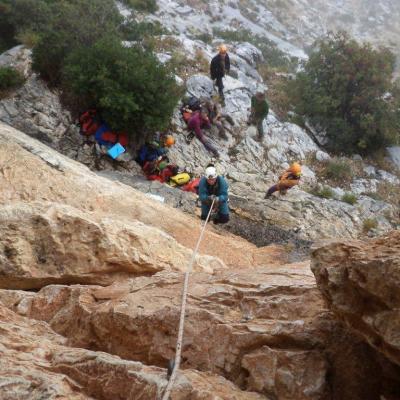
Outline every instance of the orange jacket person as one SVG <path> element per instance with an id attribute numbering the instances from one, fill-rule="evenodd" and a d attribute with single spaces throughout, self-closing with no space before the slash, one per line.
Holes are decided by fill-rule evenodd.
<path id="1" fill-rule="evenodd" d="M 287 190 L 299 184 L 300 179 L 301 175 L 301 166 L 296 161 L 279 177 L 279 182 L 268 189 L 267 194 L 266 192 L 265 198 L 269 198 L 274 192 L 278 191 L 282 194 L 286 194 Z"/>

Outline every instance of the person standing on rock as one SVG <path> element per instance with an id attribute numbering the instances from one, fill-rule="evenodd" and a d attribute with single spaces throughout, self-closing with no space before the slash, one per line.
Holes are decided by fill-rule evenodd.
<path id="1" fill-rule="evenodd" d="M 215 83 L 218 88 L 219 95 L 223 103 L 224 101 L 223 82 L 222 80 L 225 75 L 229 73 L 230 69 L 230 60 L 229 56 L 227 52 L 227 45 L 221 44 L 218 49 L 219 53 L 212 58 L 210 65 L 210 74 L 211 78 Z"/>
<path id="2" fill-rule="evenodd" d="M 199 184 L 199 198 L 201 202 L 201 219 L 206 220 L 208 214 L 213 200 L 214 200 L 214 209 L 217 210 L 217 214 L 214 220 L 214 224 L 222 223 L 227 223 L 229 220 L 228 193 L 228 185 L 223 176 L 217 174 L 216 168 L 211 164 L 206 167 L 205 176 L 202 177 Z"/>
<path id="3" fill-rule="evenodd" d="M 269 111 L 269 107 L 264 91 L 259 91 L 254 95 L 252 96 L 251 101 L 251 110 L 248 122 L 249 125 L 254 125 L 257 127 L 258 135 L 259 140 L 261 141 L 264 135 L 263 124 L 264 119 L 267 117 Z"/>
<path id="4" fill-rule="evenodd" d="M 271 198 L 272 194 L 278 191 L 282 194 L 286 194 L 287 190 L 299 184 L 301 176 L 301 167 L 299 163 L 295 162 L 279 177 L 279 182 L 268 189 L 267 194 L 266 192 L 265 199 Z"/>

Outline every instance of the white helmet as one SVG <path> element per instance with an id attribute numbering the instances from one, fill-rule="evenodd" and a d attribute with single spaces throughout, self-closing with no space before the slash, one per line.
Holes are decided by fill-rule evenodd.
<path id="1" fill-rule="evenodd" d="M 217 172 L 215 167 L 211 166 L 210 166 L 206 168 L 205 173 L 205 177 L 208 179 L 213 179 L 217 178 Z"/>

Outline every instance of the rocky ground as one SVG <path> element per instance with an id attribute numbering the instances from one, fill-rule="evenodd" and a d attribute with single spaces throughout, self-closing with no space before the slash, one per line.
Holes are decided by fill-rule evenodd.
<path id="1" fill-rule="evenodd" d="M 200 37 L 206 33 L 216 36 L 219 30 L 249 31 L 254 35 L 258 35 L 270 41 L 282 51 L 290 56 L 302 59 L 306 57 L 307 48 L 317 39 L 330 31 L 345 30 L 358 40 L 371 42 L 375 45 L 389 47 L 396 55 L 400 55 L 400 28 L 398 22 L 400 15 L 400 6 L 397 0 L 381 0 L 377 1 L 365 0 L 360 1 L 356 0 L 260 0 L 202 1 L 182 0 L 176 1 L 158 0 L 159 10 L 155 16 L 148 16 L 147 18 L 160 21 L 163 25 L 169 28 L 171 32 L 193 37 Z M 124 10 L 127 15 L 130 10 Z"/>
<path id="2" fill-rule="evenodd" d="M 256 63 L 262 56 L 259 50 L 250 44 L 237 44 L 231 51 L 233 65 L 232 69 L 237 78 L 227 77 L 226 82 L 226 111 L 234 118 L 236 125 L 226 139 L 213 138 L 222 155 L 217 163 L 218 170 L 226 176 L 230 185 L 231 201 L 230 205 L 234 218 L 226 229 L 241 235 L 259 245 L 264 245 L 272 242 L 287 243 L 296 247 L 304 241 L 337 237 L 356 238 L 364 233 L 366 220 L 375 222 L 369 234 L 378 234 L 397 227 L 399 222 L 398 201 L 387 202 L 378 197 L 382 184 L 394 192 L 400 181 L 393 173 L 374 167 L 361 159 L 358 163 L 359 172 L 346 187 L 332 186 L 333 198 L 327 199 L 316 196 L 307 189 L 315 185 L 328 186 L 319 181 L 316 167 L 310 160 L 329 162 L 330 156 L 321 150 L 303 129 L 294 124 L 279 122 L 272 110 L 265 123 L 266 136 L 261 143 L 255 139 L 255 129 L 246 125 L 251 94 L 262 82 L 255 68 Z M 30 55 L 24 48 L 16 48 L 1 57 L 0 62 L 13 64 L 27 73 L 27 82 L 23 87 L 9 97 L 0 101 L 0 119 L 51 146 L 69 157 L 85 164 L 95 171 L 101 171 L 108 176 L 126 183 L 144 192 L 160 196 L 169 204 L 193 214 L 196 210 L 193 197 L 176 190 L 170 190 L 164 185 L 144 183 L 139 167 L 133 160 L 136 147 L 132 144 L 130 161 L 119 163 L 97 153 L 93 142 L 88 142 L 82 137 L 68 112 L 63 109 L 58 94 L 47 89 L 46 85 L 34 74 L 30 72 Z M 184 125 L 177 110 L 170 126 L 177 142 L 170 152 L 171 160 L 195 175 L 200 174 L 211 159 L 201 143 L 195 140 L 190 144 L 186 143 Z M 287 196 L 264 201 L 265 190 L 273 183 L 284 168 L 294 159 L 304 163 L 302 185 L 288 192 Z M 212 82 L 206 75 L 198 74 L 187 78 L 186 86 L 189 93 L 199 96 L 209 96 L 213 94 Z M 189 54 L 194 54 L 200 48 L 210 58 L 212 54 L 212 47 L 190 39 L 178 39 Z M 358 198 L 353 206 L 340 200 L 345 192 L 351 192 Z M 391 152 L 394 163 L 398 154 L 397 148 L 392 148 Z"/>
<path id="3" fill-rule="evenodd" d="M 72 399 L 158 399 L 166 385 L 166 365 L 174 354 L 184 269 L 199 232 L 198 220 L 169 206 L 153 200 L 127 185 L 104 178 L 11 127 L 0 124 L 0 216 L 1 220 L 0 265 L 1 363 L 5 372 L 0 379 L 0 394 L 3 399 L 67 398 Z M 318 289 L 308 261 L 289 263 L 285 246 L 258 247 L 238 237 L 210 226 L 203 241 L 190 282 L 182 366 L 172 399 L 383 399 L 394 399 L 399 387 L 395 334 L 386 335 L 384 325 L 376 329 L 374 343 L 370 348 L 367 325 L 355 324 L 359 335 L 336 318 L 340 305 L 328 308 L 323 297 L 327 295 L 321 280 L 322 295 Z M 393 234 L 370 245 L 359 244 L 355 255 L 340 260 L 339 264 L 358 269 L 376 260 L 395 276 L 398 254 L 398 234 Z M 314 253 L 313 269 L 331 268 L 329 258 L 331 254 L 347 256 L 348 251 L 322 248 Z M 366 269 L 367 278 L 353 273 L 360 286 L 370 278 L 375 292 L 370 301 L 377 297 L 377 279 Z M 390 341 L 391 352 L 376 340 L 381 334 L 381 340 Z"/>
<path id="4" fill-rule="evenodd" d="M 272 110 L 264 126 L 267 134 L 262 142 L 255 140 L 255 129 L 246 125 L 251 93 L 264 84 L 256 68 L 263 54 L 249 43 L 230 44 L 233 74 L 226 79 L 226 109 L 237 123 L 227 139 L 213 138 L 221 153 L 217 166 L 230 182 L 232 221 L 225 227 L 208 226 L 191 276 L 181 370 L 171 396 L 174 400 L 264 399 L 271 400 L 400 400 L 400 344 L 398 338 L 399 234 L 390 230 L 399 226 L 399 200 L 377 199 L 377 192 L 398 186 L 399 148 L 390 148 L 389 171 L 356 156 L 357 173 L 342 185 L 321 181 L 319 166 L 332 158 L 299 126 L 280 121 Z M 145 181 L 133 159 L 135 145 L 130 148 L 131 159 L 120 164 L 96 153 L 94 144 L 83 139 L 71 115 L 62 106 L 59 93 L 50 90 L 30 69 L 30 52 L 20 46 L 0 56 L 0 64 L 17 66 L 28 78 L 24 86 L 0 101 L 0 255 L 0 349 L 1 355 L 0 398 L 7 400 L 70 399 L 159 399 L 167 383 L 167 366 L 175 351 L 183 275 L 200 231 L 195 196 L 156 182 Z M 211 158 L 199 142 L 186 143 L 184 126 L 177 110 L 170 126 L 177 141 L 170 153 L 172 161 L 198 175 Z M 287 196 L 265 201 L 262 196 L 278 175 L 293 159 L 304 163 L 303 185 L 290 191 Z M 209 45 L 188 34 L 187 26 L 172 35 L 175 41 L 193 59 L 201 52 L 207 61 L 214 52 L 216 42 Z M 194 8 L 204 7 L 205 28 L 217 2 L 170 2 L 170 9 L 189 25 Z M 191 95 L 210 96 L 214 90 L 205 72 L 177 77 Z M 299 44 L 277 31 L 270 34 L 283 49 L 303 57 Z M 334 197 L 326 200 L 309 192 L 308 186 L 331 184 Z M 350 191 L 358 196 L 354 205 L 341 201 L 343 193 Z M 159 58 L 167 61 L 176 49 L 160 49 Z M 244 17 L 238 3 L 231 2 L 223 7 L 238 10 L 237 19 Z M 376 221 L 367 234 L 382 238 L 366 239 L 365 221 Z M 160 17 L 166 2 L 160 1 Z M 314 246 L 310 263 L 310 246 Z"/>

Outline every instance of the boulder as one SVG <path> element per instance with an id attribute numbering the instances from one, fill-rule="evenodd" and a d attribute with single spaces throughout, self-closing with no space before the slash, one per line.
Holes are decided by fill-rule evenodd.
<path id="1" fill-rule="evenodd" d="M 372 346 L 393 362 L 400 366 L 400 338 L 398 333 L 400 326 L 400 315 L 399 311 L 400 301 L 399 291 L 400 281 L 400 231 L 394 231 L 384 236 L 366 241 L 337 242 L 326 245 L 313 251 L 311 267 L 317 279 L 317 283 L 329 307 Z"/>
<path id="2" fill-rule="evenodd" d="M 0 377 L 0 398 L 10 400 L 57 399 L 86 400 L 119 398 L 129 400 L 141 399 L 146 400 L 153 400 L 161 397 L 167 383 L 167 374 L 165 369 L 143 365 L 137 362 L 129 361 L 104 353 L 68 347 L 65 339 L 51 330 L 47 323 L 36 321 L 19 316 L 6 308 L 0 302 L 0 315 L 2 322 L 2 334 L 0 338 L 0 346 L 2 354 L 0 365 L 3 372 Z M 211 374 L 188 370 L 179 373 L 171 394 L 172 398 L 179 400 L 200 399 L 215 397 L 226 400 L 234 399 L 268 400 L 267 398 L 256 393 L 244 392 L 225 379 Z"/>
<path id="3" fill-rule="evenodd" d="M 224 376 L 234 383 L 247 390 L 284 399 L 326 399 L 328 388 L 326 378 L 328 365 L 324 354 L 315 348 L 323 345 L 324 334 L 321 329 L 319 317 L 324 307 L 307 263 L 282 266 L 274 269 L 264 268 L 250 274 L 237 270 L 211 275 L 192 273 L 182 356 L 182 368 L 203 371 Z M 30 295 L 18 300 L 21 292 L 16 292 L 14 299 L 10 291 L 0 294 L 0 300 L 27 317 L 44 320 L 57 332 L 69 338 L 68 345 L 100 350 L 149 365 L 165 366 L 174 353 L 180 308 L 182 275 L 162 272 L 152 277 L 139 278 L 103 288 L 75 286 L 48 286 L 35 295 Z"/>
<path id="4" fill-rule="evenodd" d="M 0 55 L 0 66 L 8 66 L 14 68 L 20 72 L 23 76 L 27 78 L 31 73 L 31 67 L 32 61 L 31 57 L 32 51 L 22 45 L 18 45 L 20 46 L 16 46 Z"/>
<path id="5" fill-rule="evenodd" d="M 117 280 L 122 280 L 133 275 L 151 275 L 164 269 L 185 271 L 192 252 L 179 244 L 169 235 L 155 228 L 134 220 L 126 221 L 119 221 L 109 217 L 97 219 L 92 213 L 83 212 L 68 206 L 41 203 L 33 205 L 21 204 L 3 207 L 0 212 L 0 288 L 21 288 L 25 289 L 40 288 L 50 283 L 64 283 L 109 284 Z M 197 255 L 194 268 L 212 273 L 215 268 L 225 268 L 223 262 L 214 257 Z"/>
<path id="6" fill-rule="evenodd" d="M 400 146 L 395 146 L 391 147 L 388 147 L 387 150 L 390 159 L 394 165 L 399 171 L 400 169 Z"/>
<path id="7" fill-rule="evenodd" d="M 257 65 L 257 63 L 264 61 L 263 55 L 262 53 L 258 48 L 251 44 L 247 42 L 243 42 L 235 45 L 234 50 L 236 54 L 237 55 L 246 61 L 247 63 L 255 68 Z"/>

